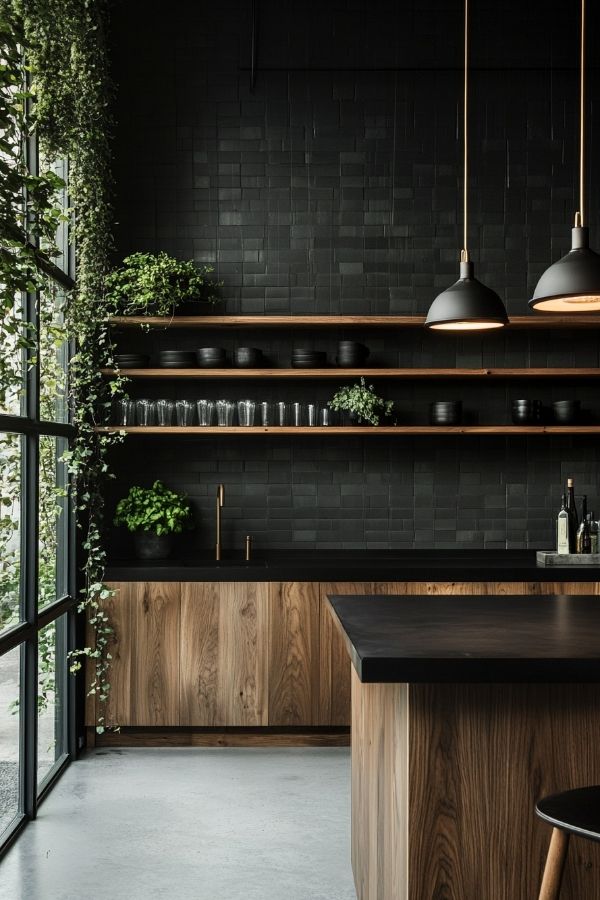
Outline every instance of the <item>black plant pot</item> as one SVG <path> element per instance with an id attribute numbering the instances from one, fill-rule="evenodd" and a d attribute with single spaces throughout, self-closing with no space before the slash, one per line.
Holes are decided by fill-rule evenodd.
<path id="1" fill-rule="evenodd" d="M 148 531 L 138 531 L 134 533 L 134 540 L 136 556 L 140 559 L 149 560 L 155 560 L 164 559 L 170 556 L 172 548 L 173 538 L 172 534 L 161 535 Z"/>

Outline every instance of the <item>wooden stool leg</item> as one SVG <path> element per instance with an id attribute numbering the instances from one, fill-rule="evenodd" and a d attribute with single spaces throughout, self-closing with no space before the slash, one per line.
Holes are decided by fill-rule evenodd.
<path id="1" fill-rule="evenodd" d="M 538 900 L 558 900 L 560 893 L 565 862 L 567 857 L 570 835 L 558 828 L 554 828 L 552 834 L 547 856 L 541 888 Z"/>

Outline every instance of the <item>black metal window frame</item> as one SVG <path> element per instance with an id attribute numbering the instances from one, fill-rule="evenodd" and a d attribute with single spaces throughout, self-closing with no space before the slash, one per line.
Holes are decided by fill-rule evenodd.
<path id="1" fill-rule="evenodd" d="M 75 549 L 76 537 L 72 504 L 66 501 L 60 523 L 65 562 L 58 581 L 66 586 L 66 592 L 39 610 L 39 504 L 40 500 L 39 461 L 40 437 L 51 436 L 68 444 L 75 432 L 71 424 L 40 419 L 40 374 L 35 350 L 27 350 L 24 359 L 25 401 L 20 415 L 0 415 L 0 432 L 21 436 L 21 492 L 20 505 L 21 545 L 20 614 L 18 624 L 0 633 L 0 658 L 9 651 L 20 648 L 19 731 L 19 811 L 3 835 L 0 856 L 5 852 L 28 822 L 35 818 L 40 803 L 77 752 L 76 711 L 77 700 L 75 679 L 68 675 L 68 652 L 76 646 L 77 635 Z M 38 784 L 38 737 L 39 631 L 60 619 L 63 624 L 57 629 L 56 674 L 56 694 L 61 697 L 60 733 L 60 755 Z M 68 291 L 74 287 L 74 250 L 65 234 L 63 252 L 65 269 L 43 260 L 40 265 L 48 276 L 63 289 Z M 25 320 L 33 323 L 39 334 L 39 292 L 26 294 L 23 298 Z M 37 173 L 39 152 L 36 139 L 32 136 L 26 142 L 26 154 L 30 172 Z"/>

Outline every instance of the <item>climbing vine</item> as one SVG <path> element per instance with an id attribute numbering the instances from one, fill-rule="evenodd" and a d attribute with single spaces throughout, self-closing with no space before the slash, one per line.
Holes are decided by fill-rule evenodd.
<path id="1" fill-rule="evenodd" d="M 105 479 L 109 477 L 107 449 L 119 436 L 95 433 L 95 426 L 107 421 L 113 397 L 124 389 L 121 377 L 106 381 L 99 373 L 103 366 L 112 366 L 113 354 L 104 289 L 112 247 L 111 178 L 110 174 L 111 90 L 106 45 L 106 5 L 104 0 L 0 0 L 0 11 L 6 36 L 10 36 L 9 57 L 13 80 L 1 98 L 0 117 L 8 123 L 10 149 L 15 148 L 25 128 L 33 129 L 45 160 L 68 159 L 68 192 L 72 215 L 71 231 L 76 253 L 76 288 L 67 296 L 63 329 L 75 348 L 69 371 L 71 409 L 76 432 L 70 451 L 63 456 L 72 480 L 74 502 L 84 555 L 81 609 L 85 608 L 95 635 L 94 645 L 74 651 L 71 669 L 77 671 L 84 656 L 93 659 L 95 675 L 89 688 L 100 702 L 98 729 L 104 730 L 102 709 L 109 692 L 110 647 L 112 631 L 102 605 L 112 592 L 103 584 L 105 553 L 102 541 Z M 49 164 L 47 173 L 26 185 L 31 208 L 25 211 L 31 227 L 44 230 L 39 236 L 42 246 L 52 247 L 61 208 L 52 200 L 62 183 Z M 48 280 L 37 264 L 35 253 L 15 237 L 17 246 L 7 263 L 12 280 L 3 295 L 4 313 L 10 297 L 18 297 L 22 289 L 48 289 Z M 18 308 L 6 319 L 3 328 L 13 336 L 17 351 L 32 340 L 30 329 L 23 329 Z M 20 371 L 9 365 L 10 371 L 0 371 L 0 392 L 9 395 L 21 378 Z M 22 181 L 32 177 L 21 157 L 9 167 L 19 171 L 21 181 L 13 185 L 17 213 Z M 24 58 L 28 73 L 28 91 L 23 92 Z M 27 121 L 23 115 L 24 102 L 29 106 Z M 6 275 L 1 267 L 0 282 Z M 54 339 L 61 339 L 55 328 Z"/>

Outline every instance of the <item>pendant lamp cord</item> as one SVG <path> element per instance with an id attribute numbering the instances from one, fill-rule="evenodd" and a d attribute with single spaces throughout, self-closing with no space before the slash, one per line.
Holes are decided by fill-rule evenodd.
<path id="1" fill-rule="evenodd" d="M 465 262 L 469 262 L 469 252 L 467 246 L 468 220 L 468 54 L 469 46 L 468 42 L 469 8 L 469 0 L 465 0 L 464 11 L 464 74 L 463 97 L 463 248 L 461 252 L 461 261 Z"/>
<path id="2" fill-rule="evenodd" d="M 585 92 L 585 48 L 586 26 L 586 0 L 581 0 L 581 33 L 580 56 L 580 156 L 579 211 L 577 215 L 575 224 L 582 226 L 585 224 L 584 206 L 585 204 Z"/>

